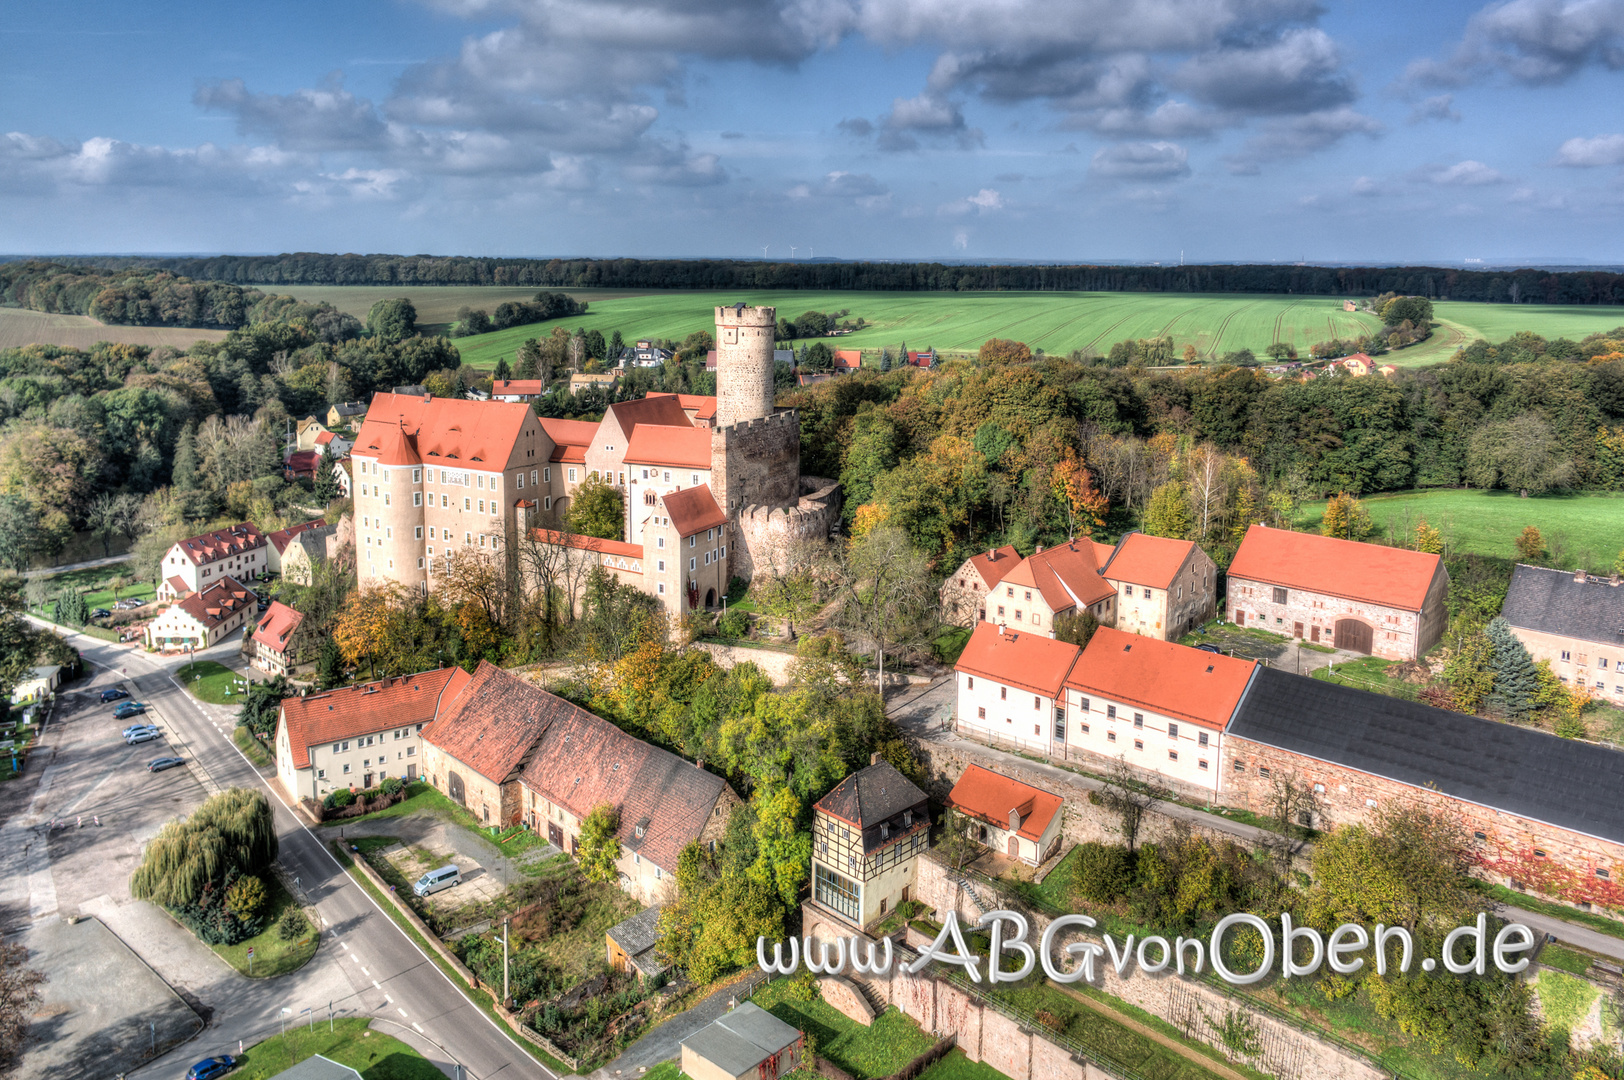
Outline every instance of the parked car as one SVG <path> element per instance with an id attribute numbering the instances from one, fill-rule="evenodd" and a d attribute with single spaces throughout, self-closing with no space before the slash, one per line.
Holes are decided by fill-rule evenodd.
<path id="1" fill-rule="evenodd" d="M 149 772 L 158 772 L 184 764 L 183 759 L 179 757 L 160 757 L 150 762 L 148 766 Z M 227 1068 L 229 1068 L 229 1058 L 228 1063 Z"/>
<path id="2" fill-rule="evenodd" d="M 102 691 L 100 700 L 104 703 L 121 700 L 130 696 L 128 692 L 121 687 L 112 687 Z"/>
<path id="3" fill-rule="evenodd" d="M 1221 649 L 1216 645 L 1209 643 L 1202 643 L 1195 646 L 1198 650 L 1216 654 L 1221 654 Z"/>
<path id="4" fill-rule="evenodd" d="M 97 608 L 90 613 L 92 618 L 110 618 L 112 614 L 108 609 L 102 608 Z"/>
<path id="5" fill-rule="evenodd" d="M 413 893 L 419 897 L 425 897 L 443 889 L 454 887 L 460 883 L 460 870 L 453 864 L 449 864 L 423 874 L 413 886 Z"/>
<path id="6" fill-rule="evenodd" d="M 234 1058 L 228 1055 L 205 1059 L 194 1064 L 188 1071 L 186 1075 L 186 1080 L 213 1080 L 233 1068 L 235 1063 Z"/>
<path id="7" fill-rule="evenodd" d="M 160 730 L 154 727 L 148 727 L 135 730 L 124 737 L 128 745 L 134 745 L 148 741 L 156 740 L 162 736 Z"/>
<path id="8" fill-rule="evenodd" d="M 137 715 L 144 714 L 147 710 L 147 704 L 133 701 L 127 701 L 115 708 L 113 715 L 116 719 L 125 719 Z"/>
<path id="9" fill-rule="evenodd" d="M 115 603 L 114 610 L 132 610 L 144 606 L 144 601 L 136 599 L 125 599 Z"/>
<path id="10" fill-rule="evenodd" d="M 122 735 L 126 738 L 137 732 L 148 730 L 158 731 L 160 729 L 156 725 L 148 723 L 143 723 L 130 726 L 123 730 Z"/>

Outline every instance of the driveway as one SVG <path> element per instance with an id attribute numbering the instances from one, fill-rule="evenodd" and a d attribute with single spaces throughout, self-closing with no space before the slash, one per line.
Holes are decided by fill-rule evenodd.
<path id="1" fill-rule="evenodd" d="M 1318 645 L 1226 623 L 1214 622 L 1182 639 L 1189 644 L 1205 643 L 1215 645 L 1225 654 L 1241 658 L 1265 661 L 1271 666 L 1304 675 L 1333 663 L 1341 663 L 1362 659 L 1365 654 Z"/>

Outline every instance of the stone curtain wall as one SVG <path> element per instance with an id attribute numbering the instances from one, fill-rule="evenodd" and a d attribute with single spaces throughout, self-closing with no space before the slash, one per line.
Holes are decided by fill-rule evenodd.
<path id="1" fill-rule="evenodd" d="M 843 494 L 837 482 L 817 477 L 800 477 L 798 484 L 799 495 L 791 506 L 751 503 L 731 515 L 734 521 L 728 567 L 730 575 L 750 580 L 758 567 L 765 570 L 778 563 L 787 547 L 801 541 L 826 539 L 840 520 Z"/>

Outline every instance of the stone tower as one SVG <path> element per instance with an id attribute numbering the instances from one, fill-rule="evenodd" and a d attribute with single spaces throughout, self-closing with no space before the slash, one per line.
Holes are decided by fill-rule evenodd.
<path id="1" fill-rule="evenodd" d="M 741 303 L 733 306 L 716 308 L 717 388 L 716 426 L 720 428 L 772 415 L 774 407 L 774 343 L 777 311 L 772 307 L 748 307 Z"/>

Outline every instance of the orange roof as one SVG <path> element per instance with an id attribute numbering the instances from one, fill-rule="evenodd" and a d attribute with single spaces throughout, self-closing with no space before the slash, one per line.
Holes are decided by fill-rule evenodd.
<path id="1" fill-rule="evenodd" d="M 1104 576 L 1113 581 L 1123 581 L 1156 588 L 1168 588 L 1196 545 L 1191 541 L 1157 537 L 1138 532 L 1124 536 L 1107 563 L 1102 563 Z"/>
<path id="2" fill-rule="evenodd" d="M 684 410 L 695 410 L 695 419 L 705 420 L 715 418 L 718 400 L 713 396 L 709 396 L 685 394 L 677 394 L 678 398 Z"/>
<path id="3" fill-rule="evenodd" d="M 666 493 L 662 500 L 673 525 L 677 530 L 679 537 L 687 537 L 702 531 L 726 524 L 727 516 L 718 506 L 708 485 L 700 485 Z"/>
<path id="4" fill-rule="evenodd" d="M 855 349 L 833 350 L 835 369 L 851 371 L 858 370 L 861 366 L 861 350 Z"/>
<path id="5" fill-rule="evenodd" d="M 1115 594 L 1115 589 L 1099 573 L 1092 541 L 1075 541 L 1035 553 L 1006 574 L 1001 584 L 1038 589 L 1052 612 L 1058 612 L 1079 606 L 1086 607 Z"/>
<path id="6" fill-rule="evenodd" d="M 356 441 L 354 455 L 371 456 L 386 445 L 394 446 L 391 429 L 408 436 L 417 457 L 425 464 L 500 469 L 505 467 L 527 419 L 533 415 L 529 405 L 519 402 L 476 401 L 447 398 L 427 398 L 389 393 L 375 395 Z"/>
<path id="7" fill-rule="evenodd" d="M 199 592 L 188 594 L 175 605 L 207 630 L 231 618 L 251 602 L 252 593 L 232 577 L 226 576 Z"/>
<path id="8" fill-rule="evenodd" d="M 989 588 L 999 583 L 1005 575 L 1021 561 L 1018 551 L 1011 545 L 973 555 L 968 561 Z"/>
<path id="9" fill-rule="evenodd" d="M 597 422 L 544 418 L 540 418 L 540 425 L 554 444 L 554 448 L 550 456 L 550 462 L 584 463 L 586 450 L 594 440 L 599 426 Z"/>
<path id="10" fill-rule="evenodd" d="M 641 399 L 615 403 L 608 409 L 617 419 L 623 433 L 630 437 L 640 423 L 674 427 L 693 427 L 692 423 L 687 416 L 676 394 L 649 394 Z"/>
<path id="11" fill-rule="evenodd" d="M 643 549 L 641 545 L 545 529 L 535 529 L 532 535 L 540 542 L 554 545 L 598 552 L 604 554 L 632 557 L 642 559 Z"/>
<path id="12" fill-rule="evenodd" d="M 295 768 L 309 768 L 309 746 L 432 721 L 444 691 L 452 685 L 453 691 L 467 681 L 468 674 L 455 666 L 348 687 L 312 696 L 286 698 L 281 704 L 281 723 L 286 727 Z"/>
<path id="13" fill-rule="evenodd" d="M 324 430 L 316 436 L 315 442 L 319 446 L 323 446 L 332 441 L 335 437 L 332 432 Z"/>
<path id="14" fill-rule="evenodd" d="M 179 575 L 168 577 L 167 583 L 178 598 L 186 596 L 191 592 L 190 588 Z"/>
<path id="15" fill-rule="evenodd" d="M 1065 687 L 1126 704 L 1138 705 L 1177 720 L 1187 720 L 1215 730 L 1223 730 L 1240 701 L 1257 666 L 1254 661 L 1243 660 L 1105 627 L 1098 628 L 1065 681 Z"/>
<path id="16" fill-rule="evenodd" d="M 1248 531 L 1228 570 L 1229 580 L 1242 579 L 1348 599 L 1370 602 L 1410 611 L 1420 611 L 1441 561 L 1440 555 L 1254 525 Z"/>
<path id="17" fill-rule="evenodd" d="M 527 395 L 538 396 L 546 392 L 546 387 L 542 380 L 536 379 L 529 380 L 502 380 L 493 382 L 492 394 L 510 396 Z"/>
<path id="18" fill-rule="evenodd" d="M 1061 797 L 974 764 L 970 764 L 951 790 L 946 803 L 973 818 L 985 821 L 1002 829 L 1008 829 L 1012 810 L 1019 814 L 1020 823 L 1017 835 L 1036 842 L 1040 841 L 1063 804 Z"/>
<path id="19" fill-rule="evenodd" d="M 531 692 L 532 697 L 545 694 L 483 659 L 472 676 L 443 696 L 443 706 L 422 734 L 423 740 L 498 785 L 507 781 L 518 766 L 523 763 L 550 722 L 522 701 L 511 701 L 510 692 L 515 687 Z"/>
<path id="20" fill-rule="evenodd" d="M 708 429 L 686 425 L 680 427 L 641 423 L 631 433 L 624 459 L 626 464 L 711 469 L 711 433 Z"/>
<path id="21" fill-rule="evenodd" d="M 326 527 L 325 519 L 318 519 L 303 523 L 269 534 L 267 539 L 280 555 L 285 551 L 289 543 L 299 534 L 312 529 Z"/>
<path id="22" fill-rule="evenodd" d="M 265 614 L 261 617 L 253 635 L 253 640 L 279 653 L 286 651 L 290 638 L 305 617 L 299 612 L 277 601 L 273 601 Z"/>
<path id="23" fill-rule="evenodd" d="M 1059 697 L 1067 675 L 1080 652 L 1077 646 L 1031 632 L 1003 630 L 991 622 L 979 621 L 954 670 L 1053 698 Z"/>
<path id="24" fill-rule="evenodd" d="M 197 565 L 205 565 L 223 558 L 247 552 L 263 546 L 266 541 L 256 525 L 243 523 L 178 541 L 175 545 Z"/>

